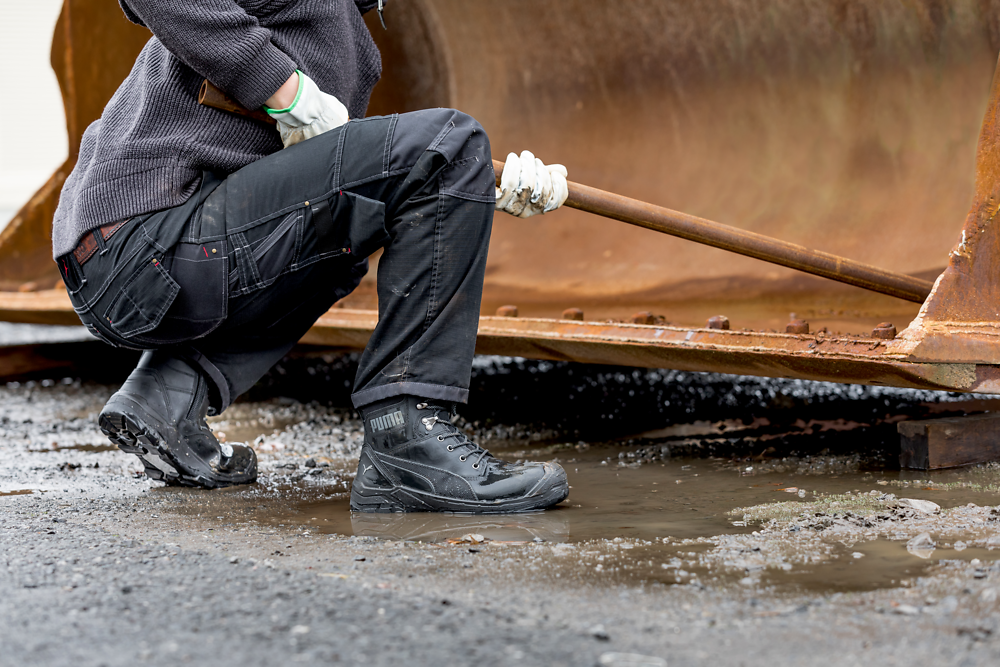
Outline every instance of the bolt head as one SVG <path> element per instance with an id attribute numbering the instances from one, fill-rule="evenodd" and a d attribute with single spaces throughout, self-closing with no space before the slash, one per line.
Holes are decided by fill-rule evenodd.
<path id="1" fill-rule="evenodd" d="M 584 313 L 581 309 L 577 308 L 569 308 L 564 310 L 562 314 L 563 319 L 578 321 L 584 321 Z"/>
<path id="2" fill-rule="evenodd" d="M 809 323 L 800 319 L 794 319 L 786 325 L 786 333 L 793 334 L 809 334 Z"/>
<path id="3" fill-rule="evenodd" d="M 891 323 L 885 322 L 877 325 L 872 332 L 872 337 L 878 339 L 890 340 L 894 339 L 897 333 L 896 327 Z"/>
<path id="4" fill-rule="evenodd" d="M 518 317 L 518 310 L 517 306 L 513 305 L 506 305 L 498 308 L 496 312 L 496 316 L 501 317 Z"/>
<path id="5" fill-rule="evenodd" d="M 730 329 L 730 323 L 727 317 L 719 315 L 721 316 L 714 316 L 710 318 L 707 323 L 707 328 L 711 329 L 728 330 Z"/>

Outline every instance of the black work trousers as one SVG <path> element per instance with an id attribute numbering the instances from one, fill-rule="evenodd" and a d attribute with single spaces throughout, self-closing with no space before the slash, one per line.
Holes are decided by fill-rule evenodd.
<path id="1" fill-rule="evenodd" d="M 457 403 L 467 401 L 495 197 L 495 182 L 488 139 L 480 124 L 467 115 L 451 109 L 437 109 L 359 120 L 266 157 L 226 177 L 205 173 L 199 192 L 181 207 L 135 217 L 110 234 L 92 232 L 98 248 L 81 263 L 73 253 L 57 259 L 76 312 L 92 333 L 114 346 L 168 350 L 202 370 L 213 387 L 212 412 L 218 414 L 281 359 L 323 313 L 354 289 L 368 270 L 368 255 L 384 247 L 378 270 L 379 322 L 362 356 L 352 395 L 356 408 L 402 393 Z"/>

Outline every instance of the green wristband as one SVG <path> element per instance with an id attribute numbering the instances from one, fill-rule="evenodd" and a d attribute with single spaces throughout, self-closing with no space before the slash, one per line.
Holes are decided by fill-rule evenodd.
<path id="1" fill-rule="evenodd" d="M 294 70 L 299 76 L 299 81 L 296 95 L 291 105 L 284 109 L 276 110 L 264 106 L 265 111 L 270 115 L 274 115 L 291 112 L 297 104 L 304 88 L 302 78 L 305 75 L 299 70 Z"/>

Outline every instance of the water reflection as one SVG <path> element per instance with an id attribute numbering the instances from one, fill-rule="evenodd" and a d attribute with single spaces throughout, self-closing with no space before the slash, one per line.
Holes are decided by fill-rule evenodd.
<path id="1" fill-rule="evenodd" d="M 546 512 L 512 515 L 475 516 L 422 513 L 416 514 L 393 514 L 351 513 L 351 527 L 354 535 L 371 536 L 388 539 L 430 542 L 438 542 L 459 539 L 466 535 L 480 536 L 490 541 L 505 542 L 526 542 L 530 541 L 563 542 L 568 541 L 570 536 L 569 512 L 564 509 L 558 509 Z"/>

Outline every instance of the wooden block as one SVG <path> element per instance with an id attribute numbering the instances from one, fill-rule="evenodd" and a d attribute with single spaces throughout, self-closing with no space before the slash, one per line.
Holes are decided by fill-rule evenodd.
<path id="1" fill-rule="evenodd" d="M 996 460 L 1000 460 L 1000 413 L 986 413 L 960 417 L 898 422 L 897 427 L 901 443 L 900 468 L 927 470 L 968 465 Z"/>

